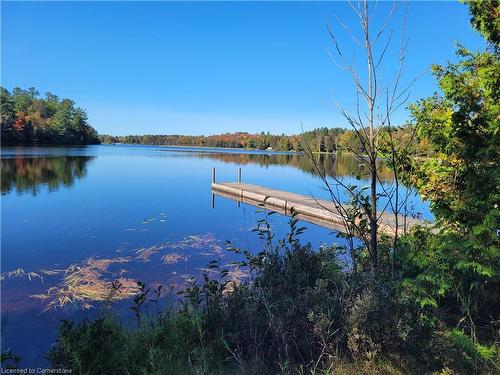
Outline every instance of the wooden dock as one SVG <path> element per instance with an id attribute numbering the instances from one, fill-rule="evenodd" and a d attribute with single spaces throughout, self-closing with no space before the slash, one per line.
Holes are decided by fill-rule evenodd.
<path id="1" fill-rule="evenodd" d="M 272 189 L 250 184 L 238 182 L 230 182 L 220 183 L 212 182 L 212 193 L 224 197 L 241 202 L 247 203 L 254 206 L 263 207 L 270 210 L 290 217 L 293 208 L 297 218 L 314 224 L 333 229 L 337 231 L 345 232 L 345 222 L 341 214 L 332 201 L 315 199 L 315 198 L 279 190 Z M 388 213 L 383 213 L 379 222 L 379 232 L 393 235 L 395 231 L 395 216 Z M 416 220 L 409 220 L 411 225 Z M 215 175 L 213 175 L 213 182 L 215 179 Z M 402 227 L 400 223 L 400 231 Z"/>

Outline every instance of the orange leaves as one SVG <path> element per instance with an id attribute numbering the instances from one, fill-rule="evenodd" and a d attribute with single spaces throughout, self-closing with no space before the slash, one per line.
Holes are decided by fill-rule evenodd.
<path id="1" fill-rule="evenodd" d="M 26 115 L 24 112 L 20 112 L 17 114 L 17 118 L 13 126 L 14 130 L 19 133 L 23 133 L 24 132 L 27 121 L 26 120 Z"/>

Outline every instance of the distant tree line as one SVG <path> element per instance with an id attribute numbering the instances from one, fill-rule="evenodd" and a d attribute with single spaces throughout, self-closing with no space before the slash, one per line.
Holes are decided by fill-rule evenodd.
<path id="1" fill-rule="evenodd" d="M 196 136 L 182 135 L 139 135 L 117 136 L 102 135 L 99 137 L 102 143 L 118 143 L 137 144 L 160 145 L 180 145 L 185 146 L 208 147 L 236 148 L 264 150 L 269 149 L 280 151 L 302 151 L 304 139 L 318 152 L 334 152 L 337 148 L 337 137 L 346 130 L 338 128 L 330 129 L 325 127 L 306 132 L 299 136 L 280 134 L 282 135 L 273 135 L 268 132 L 262 132 L 257 134 L 253 134 L 245 132 L 228 133 L 208 136 L 200 135 Z"/>
<path id="2" fill-rule="evenodd" d="M 96 144 L 100 143 L 95 129 L 88 124 L 88 118 L 85 110 L 79 107 L 70 99 L 60 99 L 54 94 L 47 92 L 44 98 L 40 97 L 38 91 L 33 87 L 26 90 L 16 87 L 11 92 L 0 86 L 1 118 L 1 144 Z"/>
<path id="3" fill-rule="evenodd" d="M 359 139 L 353 131 L 339 127 L 333 128 L 322 127 L 296 135 L 274 135 L 264 132 L 253 134 L 245 132 L 228 133 L 208 136 L 200 135 L 133 135 L 121 136 L 99 135 L 100 142 L 108 144 L 112 143 L 158 145 L 165 145 L 232 148 L 253 149 L 262 150 L 271 149 L 277 151 L 303 151 L 303 147 L 309 147 L 314 152 L 323 152 L 328 153 L 345 150 L 353 151 L 361 154 L 363 150 Z M 427 139 L 414 139 L 413 146 L 418 154 L 428 154 L 429 148 Z M 400 136 L 409 135 L 413 133 L 412 127 L 407 126 L 396 129 L 396 134 Z"/>

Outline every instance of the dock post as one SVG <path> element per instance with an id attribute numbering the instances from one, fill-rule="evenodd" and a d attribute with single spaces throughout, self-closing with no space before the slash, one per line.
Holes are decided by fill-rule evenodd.
<path id="1" fill-rule="evenodd" d="M 212 169 L 212 183 L 213 185 L 216 181 L 216 169 L 214 166 Z M 215 195 L 213 192 L 211 195 L 211 208 L 214 209 L 215 203 Z"/>
<path id="2" fill-rule="evenodd" d="M 238 183 L 241 183 L 241 167 L 239 167 L 238 170 L 237 175 L 237 179 Z M 240 208 L 240 200 L 238 200 L 237 203 L 237 207 Z"/>

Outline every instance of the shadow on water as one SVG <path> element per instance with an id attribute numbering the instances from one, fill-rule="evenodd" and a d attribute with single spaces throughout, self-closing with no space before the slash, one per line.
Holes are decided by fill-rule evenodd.
<path id="1" fill-rule="evenodd" d="M 41 157 L 29 158 L 25 157 L 5 158 L 1 158 L 1 189 L 2 195 L 7 194 L 14 190 L 19 194 L 30 193 L 36 196 L 40 191 L 41 187 L 46 186 L 50 192 L 57 190 L 62 186 L 69 187 L 73 185 L 76 180 L 84 178 L 87 173 L 87 163 L 96 157 L 90 156 L 67 156 L 65 157 Z"/>

